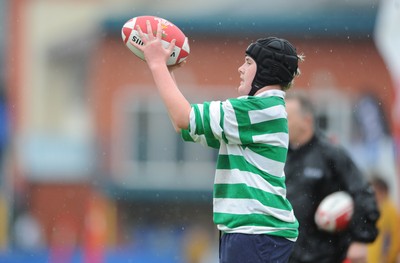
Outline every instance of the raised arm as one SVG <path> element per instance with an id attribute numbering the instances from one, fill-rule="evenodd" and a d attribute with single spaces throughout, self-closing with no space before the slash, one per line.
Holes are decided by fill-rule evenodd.
<path id="1" fill-rule="evenodd" d="M 175 46 L 175 40 L 172 41 L 168 48 L 163 47 L 161 42 L 162 30 L 160 22 L 157 27 L 156 35 L 154 37 L 150 23 L 147 20 L 147 35 L 144 34 L 138 25 L 138 31 L 144 45 L 139 45 L 132 41 L 130 42 L 144 53 L 145 59 L 151 72 L 159 93 L 166 107 L 174 128 L 178 133 L 182 129 L 187 129 L 189 125 L 189 117 L 191 108 L 190 104 L 180 91 L 178 88 L 174 78 L 167 66 L 166 63 Z"/>

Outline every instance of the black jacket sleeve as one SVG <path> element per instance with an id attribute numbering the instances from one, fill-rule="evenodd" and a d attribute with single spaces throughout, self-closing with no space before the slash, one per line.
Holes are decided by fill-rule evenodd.
<path id="1" fill-rule="evenodd" d="M 334 176 L 341 182 L 339 184 L 345 189 L 340 189 L 348 192 L 353 197 L 354 203 L 354 213 L 349 228 L 350 233 L 353 241 L 368 243 L 373 242 L 378 234 L 378 230 L 376 226 L 376 223 L 379 217 L 379 212 L 373 189 L 361 172 L 354 163 L 348 154 L 343 148 L 338 147 L 332 149 L 331 159 L 329 164 L 334 172 Z"/>

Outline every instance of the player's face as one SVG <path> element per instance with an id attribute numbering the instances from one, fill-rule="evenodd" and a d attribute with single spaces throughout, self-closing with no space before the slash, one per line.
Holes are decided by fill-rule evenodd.
<path id="1" fill-rule="evenodd" d="M 238 86 L 238 91 L 240 95 L 248 95 L 251 89 L 251 85 L 254 79 L 257 70 L 257 66 L 255 61 L 250 57 L 246 55 L 244 64 L 239 67 L 238 70 L 241 80 L 239 88 Z"/>
<path id="2" fill-rule="evenodd" d="M 288 116 L 287 115 L 288 121 L 289 137 L 289 141 L 293 144 L 297 144 L 302 135 L 304 131 L 304 126 L 306 122 L 305 119 L 304 114 L 302 114 L 300 104 L 298 100 L 294 99 L 287 99 L 286 102 L 286 109 Z"/>

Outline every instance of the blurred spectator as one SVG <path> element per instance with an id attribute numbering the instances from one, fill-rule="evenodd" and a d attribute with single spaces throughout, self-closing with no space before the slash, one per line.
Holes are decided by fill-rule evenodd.
<path id="1" fill-rule="evenodd" d="M 3 182 L 4 184 L 4 164 L 6 152 L 7 146 L 8 148 L 9 134 L 9 115 L 7 103 L 6 92 L 4 87 L 3 87 L 0 82 L 0 188 L 4 187 Z"/>
<path id="2" fill-rule="evenodd" d="M 190 229 L 186 236 L 184 241 L 185 251 L 185 258 L 187 263 L 195 263 L 218 262 L 218 253 L 215 253 L 214 259 L 212 258 L 213 254 L 213 249 L 211 245 L 213 239 L 208 231 L 203 227 L 199 226 L 195 226 Z"/>
<path id="3" fill-rule="evenodd" d="M 73 257 L 74 251 L 77 245 L 77 227 L 73 220 L 67 214 L 62 214 L 57 218 L 51 234 L 51 238 L 49 243 L 50 247 L 50 262 L 65 263 L 71 262 Z"/>
<path id="4" fill-rule="evenodd" d="M 85 217 L 83 245 L 84 249 L 84 258 L 83 262 L 92 263 L 100 263 L 105 262 L 105 249 L 109 244 L 111 246 L 110 237 L 115 230 L 114 223 L 112 219 L 114 214 L 113 203 L 109 201 L 106 197 L 98 193 L 94 193 L 87 201 L 87 207 Z"/>
<path id="5" fill-rule="evenodd" d="M 3 193 L 2 189 L 0 189 L 0 251 L 7 249 L 8 241 L 8 226 L 9 222 L 8 213 L 8 203 Z"/>
<path id="6" fill-rule="evenodd" d="M 38 250 L 44 248 L 44 239 L 42 227 L 34 215 L 27 211 L 17 217 L 14 226 L 15 244 L 18 249 L 29 251 Z"/>
<path id="7" fill-rule="evenodd" d="M 378 176 L 374 175 L 371 180 L 372 185 L 375 190 L 376 197 L 380 211 L 380 217 L 377 223 L 379 233 L 377 238 L 374 243 L 370 244 L 368 247 L 368 263 L 392 263 L 396 262 L 396 258 L 399 253 L 400 247 L 400 219 L 399 212 L 395 204 L 389 195 L 390 191 L 389 187 L 385 180 Z"/>
<path id="8" fill-rule="evenodd" d="M 329 262 L 336 263 L 344 261 L 347 253 L 350 260 L 358 259 L 360 263 L 366 261 L 366 243 L 374 241 L 377 234 L 376 221 L 379 215 L 375 198 L 371 187 L 345 151 L 340 147 L 329 141 L 315 126 L 315 118 L 312 104 L 305 93 L 297 92 L 293 93 L 287 92 L 286 97 L 286 107 L 288 115 L 289 139 L 289 151 L 285 168 L 287 191 L 287 197 L 292 204 L 300 225 L 298 238 L 293 253 L 289 262 Z M 353 217 L 348 230 L 338 233 L 329 233 L 318 229 L 314 221 L 315 211 L 324 197 L 336 191 L 346 191 L 353 197 L 355 205 Z"/>
<path id="9" fill-rule="evenodd" d="M 8 222 L 9 224 L 8 216 L 9 206 L 5 191 L 6 187 L 5 182 L 5 177 L 4 173 L 5 171 L 4 167 L 7 147 L 8 147 L 9 135 L 9 115 L 5 88 L 2 84 L 0 79 L 0 250 L 6 249 L 8 241 Z"/>

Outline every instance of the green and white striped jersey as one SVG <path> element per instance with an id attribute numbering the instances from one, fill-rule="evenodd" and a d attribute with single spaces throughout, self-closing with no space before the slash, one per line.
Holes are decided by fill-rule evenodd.
<path id="1" fill-rule="evenodd" d="M 213 202 L 213 214 L 214 222 L 223 233 L 267 234 L 284 237 L 293 241 L 297 240 L 298 232 L 298 222 L 295 216 L 291 205 L 286 197 L 286 190 L 284 168 L 288 147 L 288 135 L 287 116 L 284 99 L 285 93 L 280 90 L 269 90 L 253 96 L 244 96 L 224 101 L 214 101 L 201 104 L 193 104 L 190 116 L 190 124 L 187 130 L 182 130 L 182 136 L 185 141 L 199 142 L 204 145 L 219 149 L 214 185 Z"/>

